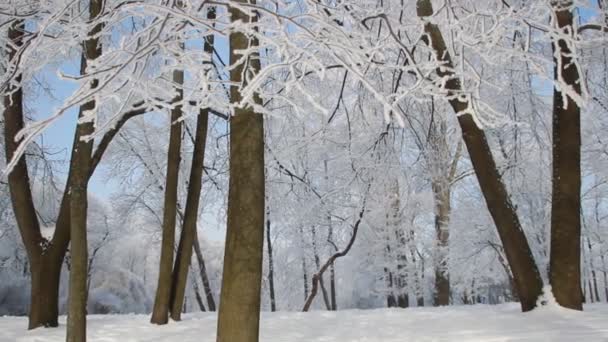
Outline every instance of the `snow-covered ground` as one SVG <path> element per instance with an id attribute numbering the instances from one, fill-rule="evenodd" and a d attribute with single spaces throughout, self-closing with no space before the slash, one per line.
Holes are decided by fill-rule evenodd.
<path id="1" fill-rule="evenodd" d="M 608 305 L 588 305 L 584 313 L 553 307 L 545 307 L 529 313 L 521 313 L 517 304 L 492 306 L 482 305 L 441 308 L 417 308 L 405 309 L 351 310 L 335 312 L 318 311 L 309 313 L 263 313 L 260 341 L 265 342 L 356 342 L 451 341 L 467 342 L 474 341 L 494 342 L 503 341 L 549 341 L 579 342 L 608 341 Z M 148 323 L 150 317 L 143 315 L 122 315 L 90 316 L 88 330 L 89 342 L 215 342 L 216 315 L 210 313 L 185 314 L 184 321 L 163 326 L 154 326 Z M 65 316 L 61 328 L 26 331 L 27 319 L 14 317 L 0 317 L 0 341 L 37 342 L 65 341 Z"/>

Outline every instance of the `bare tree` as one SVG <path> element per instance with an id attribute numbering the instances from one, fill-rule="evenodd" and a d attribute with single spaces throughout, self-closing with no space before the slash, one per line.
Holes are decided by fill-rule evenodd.
<path id="1" fill-rule="evenodd" d="M 445 85 L 449 103 L 458 115 L 458 120 L 467 149 L 488 208 L 493 219 L 504 247 L 508 261 L 513 273 L 523 312 L 531 310 L 536 306 L 537 299 L 542 293 L 542 280 L 528 243 L 511 200 L 501 176 L 498 170 L 484 131 L 478 127 L 473 116 L 470 112 L 472 106 L 468 99 L 458 96 L 463 90 L 459 79 L 454 72 L 454 65 L 439 26 L 427 19 L 435 13 L 430 0 L 417 0 L 417 14 L 424 22 L 424 29 L 425 35 L 423 40 L 432 50 L 437 61 L 444 65 L 436 70 L 438 76 L 447 78 Z"/>

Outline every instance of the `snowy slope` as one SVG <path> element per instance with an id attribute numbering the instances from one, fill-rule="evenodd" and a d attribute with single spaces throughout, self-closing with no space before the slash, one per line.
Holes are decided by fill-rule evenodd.
<path id="1" fill-rule="evenodd" d="M 348 342 L 461 341 L 465 342 L 476 341 L 492 342 L 513 341 L 550 341 L 579 342 L 608 341 L 608 305 L 589 305 L 583 313 L 552 307 L 546 307 L 530 313 L 521 313 L 517 304 L 493 306 L 481 305 L 443 308 L 414 308 L 408 309 L 352 310 L 335 312 L 287 313 L 263 313 L 261 336 L 261 342 Z M 185 315 L 184 321 L 160 327 L 150 325 L 148 315 L 124 315 L 90 316 L 88 334 L 90 342 L 215 342 L 216 315 L 197 313 Z M 42 329 L 26 332 L 26 318 L 4 317 L 0 319 L 0 341 L 37 342 L 64 342 L 66 329 Z"/>

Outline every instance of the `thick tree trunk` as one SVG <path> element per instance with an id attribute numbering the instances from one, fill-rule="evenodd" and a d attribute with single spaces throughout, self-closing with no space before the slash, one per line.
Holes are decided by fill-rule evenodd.
<path id="1" fill-rule="evenodd" d="M 166 181 L 164 201 L 164 211 L 162 229 L 162 240 L 158 282 L 153 310 L 151 319 L 151 323 L 156 324 L 166 324 L 168 320 L 172 282 L 172 273 L 175 238 L 175 228 L 177 209 L 177 204 L 179 168 L 180 161 L 182 122 L 178 121 L 182 115 L 182 109 L 181 104 L 175 106 L 171 111 L 171 124 L 167 164 Z M 181 85 L 184 81 L 184 72 L 176 69 L 173 73 L 173 78 L 176 84 Z M 176 101 L 180 101 L 183 97 L 183 90 L 178 88 L 178 93 Z"/>
<path id="2" fill-rule="evenodd" d="M 269 293 L 271 307 L 271 311 L 274 312 L 276 311 L 276 301 L 274 283 L 274 270 L 273 249 L 272 244 L 271 233 L 270 235 L 271 230 L 270 211 L 268 206 L 266 213 L 266 237 L 268 257 L 268 271 Z"/>
<path id="3" fill-rule="evenodd" d="M 581 142 L 580 123 L 580 109 L 575 100 L 566 94 L 567 89 L 581 95 L 580 74 L 569 43 L 562 39 L 553 40 L 555 82 L 560 82 L 560 90 L 554 89 L 553 118 L 553 173 L 550 258 L 549 277 L 555 299 L 560 305 L 571 309 L 582 310 L 580 256 L 581 258 L 581 204 L 580 200 L 581 180 L 580 155 Z M 572 1 L 551 1 L 557 26 L 563 34 L 573 36 L 574 32 L 573 24 Z"/>
<path id="4" fill-rule="evenodd" d="M 192 256 L 193 246 L 197 224 L 200 197 L 202 185 L 202 178 L 204 163 L 205 144 L 207 137 L 208 113 L 208 109 L 203 109 L 198 116 L 195 137 L 194 147 L 188 191 L 184 219 L 184 223 L 175 260 L 175 264 L 173 268 L 171 296 L 171 318 L 176 321 L 181 320 L 181 309 L 183 304 L 189 268 Z"/>
<path id="5" fill-rule="evenodd" d="M 203 288 L 205 292 L 205 296 L 207 300 L 207 304 L 210 312 L 216 311 L 216 306 L 207 272 L 205 263 L 200 246 L 197 235 L 195 230 L 194 245 L 194 249 L 197 259 L 199 265 L 199 269 L 201 280 L 203 284 Z"/>
<path id="6" fill-rule="evenodd" d="M 31 285 L 31 303 L 29 315 L 29 329 L 43 326 L 46 327 L 58 327 L 58 297 L 60 277 L 60 273 L 62 262 L 47 262 L 42 256 L 38 261 L 30 263 Z"/>
<path id="7" fill-rule="evenodd" d="M 70 167 L 72 175 L 69 185 L 70 197 L 69 201 L 70 213 L 70 247 L 71 265 L 69 281 L 68 311 L 66 339 L 67 342 L 86 342 L 86 320 L 88 264 L 87 226 L 88 189 L 87 191 L 93 149 L 93 140 L 83 141 L 81 139 L 92 134 L 94 130 L 94 121 L 90 119 L 77 124 L 74 145 Z M 103 25 L 97 24 L 89 33 L 89 38 L 85 41 L 81 64 L 81 74 L 85 75 L 88 63 L 98 58 L 102 51 L 97 36 L 101 31 Z M 90 19 L 96 19 L 100 14 L 103 7 L 103 0 L 91 0 L 89 8 Z M 79 119 L 84 118 L 86 114 L 97 109 L 95 101 L 90 101 L 80 106 Z M 91 89 L 95 89 L 98 85 L 98 81 L 94 79 L 91 83 Z"/>
<path id="8" fill-rule="evenodd" d="M 424 20 L 425 43 L 433 49 L 436 57 L 444 66 L 436 70 L 438 76 L 448 78 L 445 87 L 448 92 L 448 101 L 458 116 L 458 120 L 467 149 L 488 208 L 496 226 L 507 256 L 516 283 L 521 305 L 523 311 L 532 310 L 536 305 L 537 299 L 542 293 L 542 281 L 527 240 L 500 174 L 497 169 L 488 141 L 483 130 L 479 128 L 472 114 L 468 113 L 473 109 L 469 101 L 458 95 L 463 91 L 460 82 L 454 73 L 454 69 L 452 61 L 439 27 L 426 19 L 434 14 L 430 0 L 417 0 L 417 15 Z"/>
<path id="9" fill-rule="evenodd" d="M 234 108 L 234 114 L 230 122 L 230 170 L 226 242 L 220 304 L 218 317 L 217 342 L 257 342 L 259 337 L 260 297 L 263 262 L 265 198 L 264 153 L 264 130 L 263 117 L 252 108 Z M 249 74 L 256 74 L 260 69 L 259 54 L 255 51 L 245 64 L 234 65 L 241 56 L 237 54 L 236 50 L 256 49 L 259 45 L 257 39 L 235 31 L 230 34 L 230 65 L 235 66 L 230 71 L 230 79 L 234 84 L 229 91 L 232 104 L 239 103 L 242 99 L 238 85 L 247 83 L 242 77 L 245 71 Z M 230 11 L 232 22 L 255 22 L 258 18 L 252 17 L 237 8 L 231 6 Z M 261 107 L 262 101 L 256 93 L 253 100 Z M 255 4 L 255 0 L 241 0 L 234 2 Z"/>

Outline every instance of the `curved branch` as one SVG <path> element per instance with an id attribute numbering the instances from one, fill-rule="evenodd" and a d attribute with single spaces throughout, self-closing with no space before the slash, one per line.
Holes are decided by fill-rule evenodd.
<path id="1" fill-rule="evenodd" d="M 332 255 L 312 278 L 312 287 L 311 292 L 307 298 L 304 305 L 302 311 L 305 312 L 309 311 L 311 305 L 318 291 L 319 283 L 324 272 L 334 263 L 337 258 L 344 257 L 349 252 L 353 245 L 356 239 L 358 231 L 364 215 L 366 207 L 367 198 L 371 184 L 368 185 L 367 192 L 363 200 L 363 204 L 361 209 L 358 215 L 358 218 L 353 227 L 353 232 L 351 237 L 345 249 Z"/>

